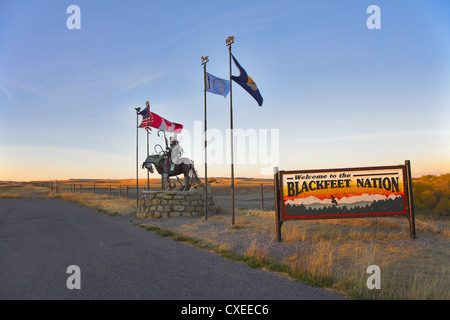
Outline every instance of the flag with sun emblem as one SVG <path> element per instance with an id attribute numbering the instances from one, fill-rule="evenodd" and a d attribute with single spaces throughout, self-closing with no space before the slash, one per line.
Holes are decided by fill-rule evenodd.
<path id="1" fill-rule="evenodd" d="M 259 106 L 262 106 L 263 100 L 263 99 L 255 82 L 249 77 L 247 73 L 241 66 L 238 62 L 232 54 L 232 56 L 233 60 L 240 72 L 240 76 L 231 76 L 231 79 L 235 81 L 237 83 L 251 95 L 257 102 Z"/>

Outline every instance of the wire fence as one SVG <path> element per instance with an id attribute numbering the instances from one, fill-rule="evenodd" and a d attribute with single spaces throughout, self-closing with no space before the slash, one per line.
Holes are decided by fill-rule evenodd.
<path id="1" fill-rule="evenodd" d="M 47 184 L 41 184 L 41 186 L 48 187 L 51 192 L 57 193 L 88 193 L 102 195 L 106 195 L 112 198 L 121 198 L 129 200 L 136 200 L 136 196 L 137 192 L 148 189 L 143 187 L 139 186 L 138 191 L 136 186 L 120 185 L 110 185 L 90 183 L 62 183 L 51 181 Z"/>
<path id="2" fill-rule="evenodd" d="M 137 195 L 144 190 L 152 190 L 156 191 L 161 190 L 161 185 L 157 183 L 153 183 L 149 185 L 140 183 L 138 189 L 135 185 L 111 184 L 87 182 L 83 183 L 78 182 L 74 183 L 61 182 L 57 181 L 49 181 L 40 183 L 34 183 L 34 185 L 49 188 L 50 192 L 58 194 L 70 193 L 75 194 L 91 194 L 107 196 L 111 198 L 120 199 L 125 199 L 133 201 L 137 201 Z M 245 209 L 256 208 L 262 210 L 274 210 L 274 187 L 271 185 L 255 184 L 243 186 L 235 185 L 235 199 L 237 208 Z M 215 202 L 219 205 L 227 208 L 230 204 L 230 190 L 228 185 L 220 185 L 212 183 L 211 188 Z"/>

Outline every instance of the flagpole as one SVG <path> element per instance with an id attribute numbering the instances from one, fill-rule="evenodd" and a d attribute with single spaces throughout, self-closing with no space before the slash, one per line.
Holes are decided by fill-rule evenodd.
<path id="1" fill-rule="evenodd" d="M 147 126 L 146 130 L 147 136 L 147 158 L 149 155 L 149 139 L 148 124 L 148 120 L 147 122 Z M 149 170 L 147 170 L 147 190 L 149 190 Z"/>
<path id="2" fill-rule="evenodd" d="M 234 196 L 234 166 L 233 143 L 234 137 L 233 130 L 233 126 L 232 91 L 232 71 L 231 56 L 232 58 L 231 50 L 231 46 L 234 42 L 234 38 L 235 37 L 231 36 L 226 39 L 226 44 L 229 50 L 229 65 L 230 87 L 230 126 L 231 142 L 230 140 L 231 146 L 231 203 L 232 225 L 236 224 L 235 223 L 235 217 Z"/>
<path id="3" fill-rule="evenodd" d="M 207 62 L 209 62 L 208 56 L 204 57 L 206 58 L 202 57 L 202 63 L 204 70 L 204 136 L 205 168 L 205 220 L 207 220 L 208 216 L 208 202 L 207 191 L 208 187 L 207 172 L 207 105 L 206 84 L 206 66 Z"/>
<path id="4" fill-rule="evenodd" d="M 136 153 L 136 189 L 137 197 L 136 195 L 137 207 L 139 211 L 139 200 L 138 181 L 138 133 L 139 125 L 138 121 L 139 113 L 141 109 L 142 108 L 139 107 L 135 108 L 136 112 Z"/>

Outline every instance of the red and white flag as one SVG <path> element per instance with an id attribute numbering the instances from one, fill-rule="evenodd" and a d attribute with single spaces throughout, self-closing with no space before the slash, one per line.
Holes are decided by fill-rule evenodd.
<path id="1" fill-rule="evenodd" d="M 156 128 L 156 129 L 165 131 L 166 132 L 174 132 L 181 133 L 182 129 L 183 129 L 183 125 L 169 121 L 150 111 L 150 107 L 147 101 L 147 107 L 142 111 L 138 113 L 143 116 L 143 120 L 139 126 L 139 128 L 146 128 L 147 131 L 151 130 L 150 127 Z"/>

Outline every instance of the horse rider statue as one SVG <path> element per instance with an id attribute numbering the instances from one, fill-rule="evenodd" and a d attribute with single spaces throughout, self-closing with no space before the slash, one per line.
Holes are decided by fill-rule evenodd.
<path id="1" fill-rule="evenodd" d="M 165 151 L 160 144 L 155 146 L 155 152 L 158 146 L 160 149 L 159 153 L 150 155 L 146 159 L 141 168 L 146 168 L 153 174 L 153 165 L 161 176 L 162 180 L 162 190 L 172 190 L 169 177 L 176 177 L 180 181 L 177 176 L 183 173 L 184 177 L 184 190 L 190 190 L 192 185 L 197 185 L 201 183 L 199 179 L 193 163 L 191 159 L 184 157 L 182 157 L 183 151 L 178 141 L 176 133 L 170 139 L 170 145 L 168 142 L 164 131 L 159 130 L 158 133 L 163 132 L 165 138 L 166 146 Z"/>
<path id="2" fill-rule="evenodd" d="M 170 154 L 171 166 L 170 171 L 173 171 L 175 165 L 183 154 L 184 152 L 179 143 L 177 139 L 177 134 L 178 133 L 174 132 L 173 137 L 170 137 Z"/>
<path id="3" fill-rule="evenodd" d="M 169 174 L 173 172 L 176 164 L 179 164 L 178 161 L 183 153 L 183 150 L 180 145 L 178 140 L 177 139 L 177 134 L 178 133 L 174 132 L 172 137 L 170 137 L 170 146 L 166 147 L 165 160 L 164 159 L 163 171 L 163 181 L 168 183 L 169 179 Z"/>

